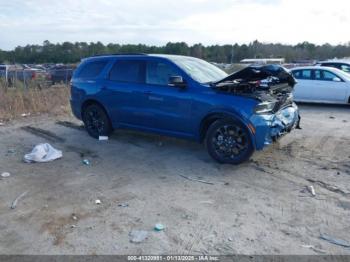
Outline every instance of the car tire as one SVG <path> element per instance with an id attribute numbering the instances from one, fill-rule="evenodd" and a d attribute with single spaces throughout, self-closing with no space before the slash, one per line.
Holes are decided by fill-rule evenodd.
<path id="1" fill-rule="evenodd" d="M 209 155 L 219 163 L 232 164 L 236 165 L 241 163 L 249 159 L 254 152 L 254 148 L 251 136 L 249 131 L 247 127 L 241 123 L 237 121 L 230 119 L 219 119 L 210 125 L 206 134 L 205 142 Z"/>
<path id="2" fill-rule="evenodd" d="M 109 136 L 113 131 L 113 129 L 109 118 L 106 112 L 103 107 L 97 104 L 91 104 L 86 106 L 83 110 L 82 117 L 85 127 L 85 128 L 90 136 L 97 139 L 101 136 Z"/>

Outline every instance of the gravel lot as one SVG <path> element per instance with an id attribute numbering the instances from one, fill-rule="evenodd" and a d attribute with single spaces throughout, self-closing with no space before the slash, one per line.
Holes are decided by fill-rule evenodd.
<path id="1" fill-rule="evenodd" d="M 321 233 L 350 243 L 350 108 L 318 105 L 301 105 L 302 130 L 296 130 L 262 152 L 255 153 L 251 161 L 239 166 L 217 164 L 208 156 L 203 146 L 187 141 L 128 131 L 116 131 L 109 141 L 95 141 L 80 127 L 81 123 L 72 118 L 56 119 L 46 116 L 31 117 L 0 126 L 0 172 L 10 172 L 12 176 L 0 179 L 0 254 L 230 254 L 350 254 L 350 249 L 330 243 L 320 238 Z M 23 163 L 22 158 L 35 144 L 46 142 L 63 151 L 63 158 L 50 163 L 36 164 Z M 133 230 L 143 230 L 148 232 L 147 238 L 140 243 L 132 243 L 129 233 Z M 10 208 L 13 201 L 24 192 L 28 192 L 18 203 L 15 209 Z M 165 226 L 164 231 L 156 232 L 153 228 L 159 222 Z M 313 185 L 316 193 L 315 198 L 304 187 Z M 83 165 L 82 159 L 90 159 L 91 165 Z M 102 202 L 99 206 L 94 201 L 98 199 Z M 190 179 L 202 180 L 210 183 L 204 183 Z M 38 129 L 28 129 L 23 126 L 30 126 Z"/>

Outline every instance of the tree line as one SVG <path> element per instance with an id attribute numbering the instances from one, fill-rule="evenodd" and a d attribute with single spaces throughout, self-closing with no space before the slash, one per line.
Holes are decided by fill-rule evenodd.
<path id="1" fill-rule="evenodd" d="M 73 43 L 69 42 L 57 43 L 55 44 L 45 40 L 42 45 L 33 45 L 19 46 L 10 51 L 4 51 L 0 50 L 0 63 L 74 63 L 79 62 L 82 58 L 102 54 L 125 53 L 159 53 L 183 55 L 188 55 L 204 59 L 208 61 L 222 63 L 235 63 L 240 61 L 245 58 L 285 58 L 287 62 L 294 62 L 302 60 L 324 60 L 334 58 L 350 57 L 350 41 L 346 44 L 332 45 L 329 44 L 317 45 L 307 42 L 300 43 L 296 45 L 277 44 L 269 43 L 262 43 L 257 40 L 248 44 L 218 45 L 205 46 L 201 44 L 188 45 L 184 42 L 167 43 L 165 46 L 152 46 L 141 44 L 116 44 L 110 43 L 106 45 L 100 42 L 93 43 L 77 42 Z"/>

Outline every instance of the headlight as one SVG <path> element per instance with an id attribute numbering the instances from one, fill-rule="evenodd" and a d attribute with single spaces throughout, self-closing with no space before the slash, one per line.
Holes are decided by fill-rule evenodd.
<path id="1" fill-rule="evenodd" d="M 274 108 L 275 106 L 275 102 L 261 102 L 263 103 L 259 103 L 255 108 L 255 113 L 260 114 L 270 113 Z"/>

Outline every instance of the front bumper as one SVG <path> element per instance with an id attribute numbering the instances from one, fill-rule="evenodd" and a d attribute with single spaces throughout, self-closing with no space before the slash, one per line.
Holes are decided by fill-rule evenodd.
<path id="1" fill-rule="evenodd" d="M 300 119 L 298 108 L 294 102 L 293 104 L 287 107 L 282 108 L 277 112 L 273 114 L 258 115 L 254 115 L 249 119 L 255 128 L 255 140 L 256 149 L 260 150 L 275 141 L 282 136 L 288 133 L 295 128 L 299 127 Z"/>

